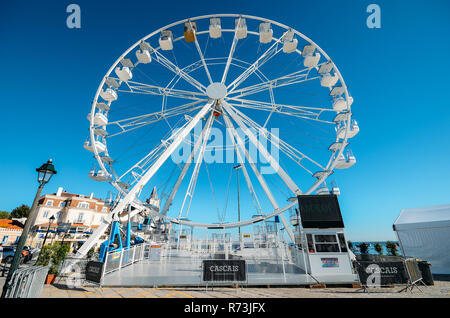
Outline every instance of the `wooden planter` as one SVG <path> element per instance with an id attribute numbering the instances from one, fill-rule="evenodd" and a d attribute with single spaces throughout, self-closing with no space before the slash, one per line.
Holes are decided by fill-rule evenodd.
<path id="1" fill-rule="evenodd" d="M 45 284 L 53 284 L 54 280 L 55 282 L 56 275 L 54 274 L 47 274 L 45 282 Z"/>

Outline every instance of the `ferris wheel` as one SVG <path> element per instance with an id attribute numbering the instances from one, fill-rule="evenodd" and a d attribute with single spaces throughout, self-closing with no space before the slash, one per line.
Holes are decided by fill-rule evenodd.
<path id="1" fill-rule="evenodd" d="M 352 117 L 351 106 L 353 102 L 343 78 L 336 65 L 318 45 L 298 31 L 275 21 L 254 16 L 234 14 L 219 14 L 189 18 L 165 26 L 142 38 L 125 51 L 112 65 L 99 85 L 88 117 L 90 136 L 83 146 L 95 155 L 97 166 L 89 172 L 89 177 L 97 181 L 109 182 L 119 193 L 120 199 L 110 214 L 79 251 L 87 251 L 106 229 L 109 223 L 130 206 L 136 208 L 131 214 L 144 210 L 150 211 L 152 216 L 169 222 L 203 228 L 234 228 L 248 225 L 279 215 L 284 223 L 283 212 L 294 206 L 296 202 L 285 200 L 301 194 L 311 194 L 325 188 L 327 178 L 337 169 L 350 168 L 357 160 L 347 148 L 350 139 L 359 132 L 358 124 Z M 240 219 L 226 218 L 218 202 L 229 200 L 230 193 L 235 191 L 231 178 L 236 169 L 242 172 L 250 204 L 255 207 Z M 155 186 L 161 196 L 161 206 L 151 206 L 145 199 Z M 198 210 L 217 210 L 217 221 L 210 221 L 213 211 L 207 217 Z M 210 198 L 210 207 L 200 204 Z M 184 160 L 179 160 L 181 147 Z"/>

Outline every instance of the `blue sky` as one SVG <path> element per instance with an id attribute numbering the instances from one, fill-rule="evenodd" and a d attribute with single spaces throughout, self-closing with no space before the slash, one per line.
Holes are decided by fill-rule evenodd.
<path id="1" fill-rule="evenodd" d="M 186 17 L 215 13 L 240 13 L 270 18 L 297 29 L 320 45 L 339 67 L 355 100 L 352 110 L 362 129 L 351 145 L 358 161 L 354 167 L 335 175 L 342 194 L 339 198 L 349 239 L 356 241 L 393 239 L 392 224 L 402 208 L 448 204 L 450 172 L 447 166 L 450 155 L 450 102 L 447 96 L 450 65 L 450 25 L 448 1 L 329 1 L 189 1 L 153 2 L 145 1 L 38 1 L 2 1 L 0 13 L 0 59 L 2 63 L 0 92 L 1 96 L 2 152 L 0 158 L 3 180 L 1 189 L 0 210 L 10 210 L 23 203 L 31 205 L 37 184 L 35 168 L 51 157 L 54 161 L 58 173 L 45 188 L 46 193 L 55 192 L 59 185 L 71 192 L 104 196 L 110 187 L 91 180 L 86 176 L 93 163 L 92 156 L 81 147 L 88 132 L 86 117 L 98 85 L 106 71 L 121 53 L 140 38 L 158 28 Z M 75 2 L 81 6 L 81 29 L 67 29 L 66 24 L 66 6 Z M 368 29 L 366 7 L 371 3 L 377 3 L 381 9 L 381 29 Z"/>

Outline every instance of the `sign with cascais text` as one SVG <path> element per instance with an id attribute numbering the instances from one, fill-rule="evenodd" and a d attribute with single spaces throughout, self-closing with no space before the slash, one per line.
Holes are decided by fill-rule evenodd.
<path id="1" fill-rule="evenodd" d="M 246 264 L 244 260 L 203 260 L 203 281 L 228 281 L 226 282 L 235 281 L 246 281 L 247 279 Z"/>

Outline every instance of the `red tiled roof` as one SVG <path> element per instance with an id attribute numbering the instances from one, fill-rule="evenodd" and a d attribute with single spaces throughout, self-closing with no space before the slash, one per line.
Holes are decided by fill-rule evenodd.
<path id="1" fill-rule="evenodd" d="M 15 230 L 23 230 L 23 225 L 19 222 L 13 220 L 7 219 L 0 219 L 0 228 L 5 228 Z"/>

